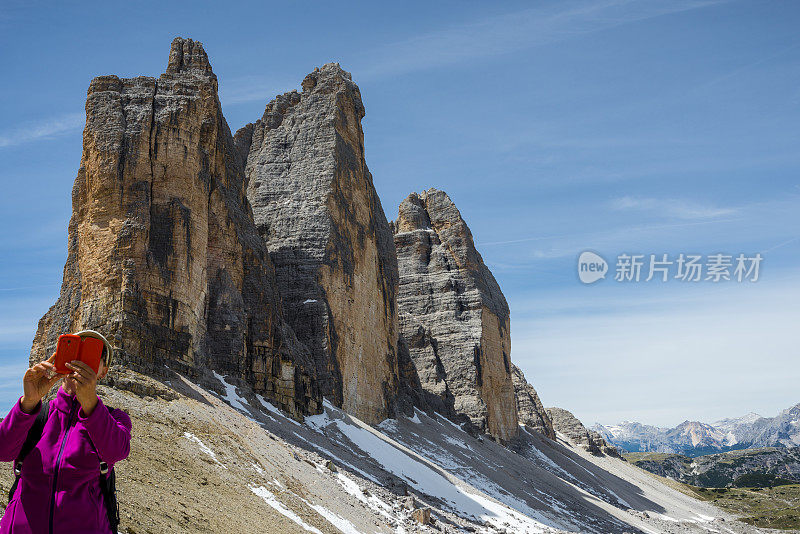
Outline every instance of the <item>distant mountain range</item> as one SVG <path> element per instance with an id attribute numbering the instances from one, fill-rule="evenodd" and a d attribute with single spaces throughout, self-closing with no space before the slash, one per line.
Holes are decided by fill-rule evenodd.
<path id="1" fill-rule="evenodd" d="M 681 454 L 692 457 L 740 449 L 771 447 L 795 447 L 800 445 L 800 403 L 792 407 L 782 411 L 776 417 L 765 417 L 752 413 L 737 418 L 725 419 L 711 424 L 688 420 L 673 428 L 664 428 L 633 422 L 624 422 L 618 425 L 608 426 L 596 424 L 591 428 L 600 434 L 606 441 L 627 452 L 656 452 Z"/>

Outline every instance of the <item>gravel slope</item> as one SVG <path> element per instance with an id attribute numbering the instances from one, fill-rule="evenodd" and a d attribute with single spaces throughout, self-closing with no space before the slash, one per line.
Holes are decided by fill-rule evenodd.
<path id="1" fill-rule="evenodd" d="M 665 485 L 660 479 L 616 458 L 592 456 L 560 436 L 558 442 L 524 432 L 511 451 L 484 437 L 476 439 L 437 414 L 388 419 L 373 428 L 326 403 L 325 412 L 298 423 L 226 378 L 209 376 L 203 388 L 178 376 L 164 384 L 128 371 L 117 377 L 115 388 L 103 386 L 99 392 L 107 404 L 125 409 L 134 421 L 131 457 L 118 464 L 118 487 L 122 521 L 120 531 L 132 534 L 172 532 L 281 533 L 486 532 L 491 533 L 586 532 L 743 533 L 768 532 L 733 520 L 731 516 Z M 432 524 L 422 525 L 411 517 L 425 507 L 431 511 Z M 8 488 L 11 469 L 3 471 L 0 486 Z"/>

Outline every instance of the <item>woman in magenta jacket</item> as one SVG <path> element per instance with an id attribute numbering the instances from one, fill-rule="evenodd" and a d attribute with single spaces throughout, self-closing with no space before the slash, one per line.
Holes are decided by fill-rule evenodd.
<path id="1" fill-rule="evenodd" d="M 74 361 L 67 365 L 73 371 L 68 375 L 55 374 L 54 355 L 28 369 L 23 378 L 24 393 L 0 424 L 0 462 L 15 460 L 41 408 L 41 399 L 59 379 L 64 378 L 55 398 L 50 403 L 49 415 L 38 443 L 22 462 L 21 476 L 16 490 L 0 522 L 0 534 L 65 534 L 69 533 L 104 534 L 111 532 L 99 481 L 101 461 L 106 462 L 110 471 L 114 463 L 127 457 L 130 449 L 131 420 L 123 410 L 106 408 L 96 393 L 96 380 L 107 375 L 112 349 L 107 345 L 98 372 L 82 362 Z"/>

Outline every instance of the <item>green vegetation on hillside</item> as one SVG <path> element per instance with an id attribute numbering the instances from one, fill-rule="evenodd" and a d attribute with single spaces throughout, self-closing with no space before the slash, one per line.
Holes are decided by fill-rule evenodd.
<path id="1" fill-rule="evenodd" d="M 710 502 L 722 509 L 739 517 L 740 521 L 760 527 L 767 528 L 792 530 L 800 529 L 800 484 L 789 484 L 763 488 L 758 487 L 744 488 L 704 488 L 693 486 L 683 485 L 685 492 L 698 499 Z"/>
<path id="2" fill-rule="evenodd" d="M 745 488 L 771 488 L 777 486 L 794 484 L 793 481 L 781 478 L 775 475 L 755 472 L 757 473 L 751 473 L 740 476 L 734 480 L 733 485 L 734 487 Z"/>
<path id="3" fill-rule="evenodd" d="M 780 484 L 800 482 L 800 447 L 792 448 L 769 448 L 741 450 L 691 458 L 678 454 L 656 453 L 625 453 L 624 458 L 634 465 L 658 475 L 695 486 L 708 488 L 727 487 L 768 487 Z"/>

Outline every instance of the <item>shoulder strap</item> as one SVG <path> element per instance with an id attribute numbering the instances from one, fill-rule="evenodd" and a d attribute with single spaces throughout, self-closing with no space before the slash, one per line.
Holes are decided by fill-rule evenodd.
<path id="1" fill-rule="evenodd" d="M 41 438 L 43 430 L 48 418 L 49 412 L 49 402 L 43 399 L 41 408 L 32 426 L 29 430 L 25 440 L 15 461 L 13 466 L 15 475 L 15 480 L 8 494 L 8 500 L 11 500 L 18 484 L 21 471 L 21 465 L 24 459 L 33 449 Z"/>
<path id="2" fill-rule="evenodd" d="M 101 473 L 99 479 L 99 484 L 103 497 L 108 519 L 112 532 L 116 533 L 120 522 L 118 502 L 116 497 L 115 476 L 115 469 L 109 469 L 107 464 L 100 458 L 100 469 Z M 106 406 L 111 414 L 116 408 Z"/>
<path id="3" fill-rule="evenodd" d="M 119 512 L 119 508 L 116 496 L 115 478 L 115 469 L 111 469 L 107 474 L 100 474 L 100 486 L 103 497 L 108 519 L 112 532 L 117 533 L 120 521 Z"/>
<path id="4" fill-rule="evenodd" d="M 41 438 L 43 431 L 43 429 L 47 421 L 49 413 L 49 401 L 42 400 L 42 405 L 34 423 L 29 431 L 24 443 L 17 458 L 17 462 L 22 462 L 27 455 L 31 452 Z"/>

